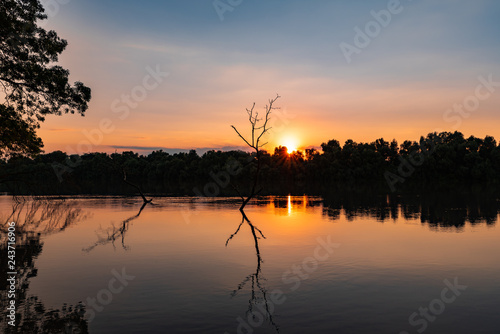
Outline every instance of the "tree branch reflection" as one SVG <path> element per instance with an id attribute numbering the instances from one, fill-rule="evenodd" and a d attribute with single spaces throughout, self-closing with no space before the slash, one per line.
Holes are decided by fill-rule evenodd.
<path id="1" fill-rule="evenodd" d="M 82 250 L 87 253 L 99 246 L 104 245 L 111 243 L 116 250 L 115 243 L 115 239 L 121 239 L 121 243 L 124 250 L 128 250 L 130 248 L 125 245 L 125 235 L 129 228 L 132 221 L 138 218 L 141 214 L 143 210 L 150 202 L 144 202 L 136 215 L 134 215 L 122 221 L 118 227 L 113 226 L 105 230 L 95 231 L 98 237 L 98 241 L 92 245 Z"/>
<path id="2" fill-rule="evenodd" d="M 264 262 L 261 256 L 259 245 L 259 241 L 261 238 L 266 239 L 262 231 L 251 222 L 243 210 L 239 209 L 242 216 L 241 221 L 236 230 L 226 241 L 226 248 L 229 242 L 241 231 L 241 227 L 245 225 L 245 224 L 249 226 L 254 242 L 257 262 L 255 271 L 246 277 L 231 294 L 231 297 L 235 297 L 250 281 L 251 289 L 251 293 L 248 306 L 246 313 L 248 315 L 254 312 L 261 312 L 266 311 L 264 315 L 277 332 L 279 332 L 279 327 L 274 321 L 267 297 L 267 291 L 263 283 L 266 279 L 262 275 L 262 271 L 261 264 Z M 255 310 L 256 306 L 259 310 Z"/>
<path id="3" fill-rule="evenodd" d="M 39 198 L 14 197 L 14 203 L 12 206 L 12 211 L 5 221 L 15 221 L 17 231 L 22 234 L 31 233 L 38 233 L 46 235 L 63 231 L 68 227 L 88 217 L 82 213 L 82 209 L 74 205 L 76 204 L 70 201 L 55 199 Z"/>
<path id="4" fill-rule="evenodd" d="M 86 308 L 80 303 L 75 306 L 64 304 L 61 309 L 47 309 L 37 295 L 28 295 L 30 279 L 38 275 L 38 270 L 35 265 L 35 260 L 42 254 L 43 245 L 42 236 L 61 232 L 86 217 L 80 208 L 75 207 L 75 203 L 62 200 L 16 197 L 11 212 L 6 218 L 0 218 L 3 222 L 0 226 L 0 261 L 2 268 L 6 268 L 8 257 L 6 237 L 8 222 L 16 221 L 16 249 L 15 268 L 12 272 L 17 272 L 15 287 L 16 295 L 15 299 L 16 305 L 16 328 L 7 324 L 9 312 L 3 306 L 1 313 L 0 332 L 5 333 L 64 333 L 83 334 L 88 333 L 88 325 L 84 317 Z M 8 297 L 7 272 L 3 269 L 0 273 L 0 305 L 6 305 L 10 301 Z"/>

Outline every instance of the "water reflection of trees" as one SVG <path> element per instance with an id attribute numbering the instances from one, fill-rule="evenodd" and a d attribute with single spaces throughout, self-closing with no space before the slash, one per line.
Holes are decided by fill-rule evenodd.
<path id="1" fill-rule="evenodd" d="M 84 252 L 90 252 L 95 248 L 99 246 L 104 245 L 111 243 L 115 249 L 115 242 L 117 239 L 121 240 L 121 243 L 124 250 L 128 250 L 130 248 L 125 245 L 125 236 L 129 228 L 132 221 L 138 218 L 141 214 L 143 210 L 151 201 L 144 201 L 138 213 L 124 220 L 117 226 L 113 225 L 106 229 L 101 229 L 96 232 L 98 239 L 94 244 L 88 247 L 83 249 Z"/>
<path id="2" fill-rule="evenodd" d="M 11 213 L 5 217 L 1 217 L 0 256 L 1 267 L 6 269 L 8 258 L 6 234 L 8 223 L 12 221 L 16 222 L 16 257 L 15 261 L 16 283 L 16 327 L 7 325 L 7 310 L 3 306 L 1 313 L 0 332 L 9 333 L 88 333 L 87 321 L 84 319 L 85 309 L 80 303 L 75 306 L 65 304 L 59 309 L 46 308 L 37 296 L 28 294 L 30 279 L 37 276 L 38 272 L 35 261 L 41 253 L 43 248 L 42 237 L 51 234 L 58 233 L 75 224 L 85 217 L 81 209 L 77 207 L 75 203 L 62 200 L 15 198 Z M 0 299 L 2 305 L 6 305 L 9 301 L 8 295 L 7 270 L 0 270 Z"/>
<path id="3" fill-rule="evenodd" d="M 387 220 L 396 220 L 401 217 L 408 220 L 415 219 L 420 219 L 421 223 L 426 224 L 435 229 L 462 229 L 467 223 L 471 225 L 482 224 L 492 225 L 496 223 L 500 208 L 500 204 L 496 196 L 485 193 L 431 193 L 423 195 L 381 195 L 366 193 L 348 193 L 338 192 L 324 197 L 323 214 L 334 220 L 340 219 L 342 212 L 348 220 L 353 220 L 357 217 L 371 217 L 383 222 Z"/>
<path id="4" fill-rule="evenodd" d="M 237 287 L 230 295 L 234 298 L 250 281 L 250 297 L 248 307 L 246 312 L 247 316 L 252 316 L 255 321 L 256 317 L 255 313 L 260 313 L 265 317 L 278 333 L 280 329 L 274 321 L 272 313 L 274 313 L 270 310 L 267 292 L 264 283 L 266 279 L 262 275 L 262 271 L 261 264 L 264 262 L 261 255 L 259 245 L 259 241 L 262 237 L 264 239 L 266 238 L 261 230 L 250 221 L 244 211 L 245 210 L 240 210 L 242 218 L 235 232 L 229 236 L 226 242 L 226 246 L 228 246 L 229 242 L 240 232 L 242 227 L 246 224 L 250 229 L 254 243 L 256 255 L 256 267 L 255 271 L 245 277 Z"/>

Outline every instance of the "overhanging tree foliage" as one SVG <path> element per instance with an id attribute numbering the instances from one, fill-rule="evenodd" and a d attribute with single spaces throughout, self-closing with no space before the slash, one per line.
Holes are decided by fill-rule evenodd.
<path id="1" fill-rule="evenodd" d="M 0 152 L 7 154 L 11 152 L 23 152 L 27 154 L 35 154 L 41 152 L 41 147 L 43 146 L 42 141 L 36 134 L 36 127 L 26 121 L 11 107 L 7 107 L 3 105 L 0 105 L 0 147 L 3 152 Z"/>
<path id="2" fill-rule="evenodd" d="M 42 148 L 42 142 L 36 135 L 34 131 L 48 114 L 77 113 L 84 115 L 91 97 L 91 90 L 79 81 L 73 84 L 69 83 L 69 71 L 60 66 L 54 64 L 67 45 L 66 40 L 59 38 L 55 31 L 48 31 L 38 25 L 39 21 L 47 19 L 43 6 L 39 0 L 1 0 L 0 5 L 0 88 L 3 92 L 4 106 L 8 109 L 2 109 L 1 117 L 9 116 L 9 120 L 1 120 L 1 132 L 6 131 L 5 124 L 9 124 L 13 121 L 18 122 L 18 127 L 29 129 L 30 136 L 20 138 L 25 144 L 13 142 L 8 143 L 2 142 L 0 148 L 0 154 L 19 153 L 33 153 L 37 150 L 25 150 L 27 141 L 30 147 Z M 17 117 L 12 117 L 12 111 L 17 113 Z M 17 148 L 17 151 L 11 152 L 11 148 Z M 10 140 L 17 140 L 15 136 Z"/>

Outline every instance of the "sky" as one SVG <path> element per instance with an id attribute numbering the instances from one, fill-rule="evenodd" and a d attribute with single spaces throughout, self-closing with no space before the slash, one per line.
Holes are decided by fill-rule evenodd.
<path id="1" fill-rule="evenodd" d="M 244 144 L 231 127 L 235 126 L 246 136 L 250 130 L 246 110 L 253 105 L 262 115 L 269 100 L 279 95 L 270 123 L 272 128 L 266 138 L 268 151 L 281 144 L 300 148 L 315 147 L 328 140 L 371 142 L 377 139 L 418 140 L 421 135 L 436 131 L 458 131 L 479 137 L 491 135 L 500 140 L 500 42 L 500 2 L 493 0 L 395 0 L 385 1 L 211 0 L 145 1 L 117 0 L 43 0 L 50 18 L 43 23 L 45 28 L 54 30 L 70 44 L 60 57 L 59 64 L 69 69 L 71 81 L 82 81 L 92 89 L 92 100 L 84 118 L 78 115 L 49 116 L 39 131 L 47 152 L 60 150 L 71 153 L 136 151 L 143 154 L 159 149 L 170 152 L 195 148 L 200 152 L 210 149 L 236 149 Z"/>

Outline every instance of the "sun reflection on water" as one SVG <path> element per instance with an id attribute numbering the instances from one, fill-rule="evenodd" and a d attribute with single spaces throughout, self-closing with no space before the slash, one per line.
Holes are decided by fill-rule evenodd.
<path id="1" fill-rule="evenodd" d="M 275 214 L 281 216 L 292 216 L 299 213 L 304 213 L 309 210 L 320 205 L 321 199 L 315 197 L 303 196 L 295 196 L 289 195 L 287 196 L 272 196 L 268 198 L 267 208 Z"/>

